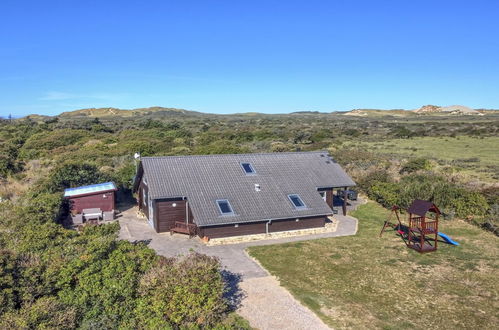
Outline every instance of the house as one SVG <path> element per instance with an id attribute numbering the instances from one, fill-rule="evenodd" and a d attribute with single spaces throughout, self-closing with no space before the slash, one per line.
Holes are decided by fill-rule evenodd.
<path id="1" fill-rule="evenodd" d="M 320 152 L 301 152 L 246 154 L 153 157 L 143 157 L 140 162 L 134 184 L 134 191 L 138 193 L 139 208 L 146 216 L 151 226 L 158 232 L 182 232 L 191 234 L 195 233 L 201 237 L 214 238 L 324 227 L 327 216 L 332 215 L 333 189 L 346 189 L 355 185 L 352 180 L 327 152 Z"/>
<path id="2" fill-rule="evenodd" d="M 69 200 L 70 205 L 70 209 L 73 214 L 81 214 L 85 208 L 86 209 L 98 208 L 103 212 L 110 212 L 115 210 L 115 192 L 118 190 L 113 182 L 106 182 L 97 184 L 65 189 L 64 194 L 65 199 Z"/>

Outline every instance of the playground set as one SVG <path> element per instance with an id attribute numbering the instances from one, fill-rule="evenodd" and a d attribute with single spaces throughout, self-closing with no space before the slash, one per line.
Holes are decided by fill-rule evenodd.
<path id="1" fill-rule="evenodd" d="M 402 224 L 399 213 L 400 208 L 394 205 L 389 219 L 385 221 L 382 229 L 380 233 L 380 238 L 388 227 L 395 229 L 402 238 L 407 246 L 421 253 L 437 251 L 438 237 L 439 235 L 446 243 L 454 245 L 460 245 L 448 236 L 438 231 L 438 226 L 440 211 L 436 205 L 431 202 L 422 200 L 415 200 L 407 210 L 408 216 L 408 226 Z M 399 222 L 397 223 L 390 222 L 394 214 Z"/>

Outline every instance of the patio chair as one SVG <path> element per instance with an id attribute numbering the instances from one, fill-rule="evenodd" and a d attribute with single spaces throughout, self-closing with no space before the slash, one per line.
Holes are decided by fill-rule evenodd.
<path id="1" fill-rule="evenodd" d="M 72 223 L 74 225 L 78 225 L 83 224 L 83 215 L 81 214 L 71 215 Z"/>
<path id="2" fill-rule="evenodd" d="M 110 221 L 114 220 L 115 217 L 114 210 L 110 211 L 104 211 L 103 214 L 103 220 L 106 221 Z"/>

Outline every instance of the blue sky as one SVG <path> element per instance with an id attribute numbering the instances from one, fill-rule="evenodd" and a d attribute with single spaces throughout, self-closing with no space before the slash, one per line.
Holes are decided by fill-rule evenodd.
<path id="1" fill-rule="evenodd" d="M 1 0 L 0 5 L 0 115 L 52 114 L 88 107 L 115 107 L 127 109 L 152 106 L 174 107 L 214 113 L 257 112 L 278 113 L 307 110 L 320 111 L 348 110 L 355 108 L 416 108 L 425 104 L 449 105 L 461 104 L 476 108 L 499 108 L 499 1 L 207 1 L 43 1 Z"/>

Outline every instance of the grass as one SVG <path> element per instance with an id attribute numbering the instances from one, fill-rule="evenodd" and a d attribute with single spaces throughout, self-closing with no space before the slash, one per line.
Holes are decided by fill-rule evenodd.
<path id="1" fill-rule="evenodd" d="M 493 176 L 497 175 L 499 160 L 499 152 L 496 151 L 499 144 L 499 137 L 486 137 L 482 138 L 466 136 L 460 136 L 458 137 L 417 137 L 409 139 L 389 139 L 379 142 L 363 142 L 355 141 L 356 146 L 362 145 L 372 151 L 387 154 L 392 154 L 407 157 L 425 157 L 437 160 L 443 160 L 452 165 L 463 170 L 463 172 L 485 179 L 489 179 L 499 180 Z"/>
<path id="2" fill-rule="evenodd" d="M 249 254 L 256 258 L 298 299 L 312 310 L 329 325 L 335 328 L 370 328 L 397 329 L 434 327 L 439 328 L 495 328 L 498 323 L 499 262 L 497 257 L 499 252 L 499 239 L 491 234 L 464 222 L 456 221 L 441 223 L 441 230 L 459 242 L 461 246 L 452 246 L 441 243 L 437 252 L 426 254 L 420 254 L 406 247 L 393 231 L 387 231 L 381 239 L 377 236 L 389 212 L 371 201 L 351 214 L 359 219 L 359 231 L 356 236 L 325 239 L 279 245 L 250 247 Z"/>

